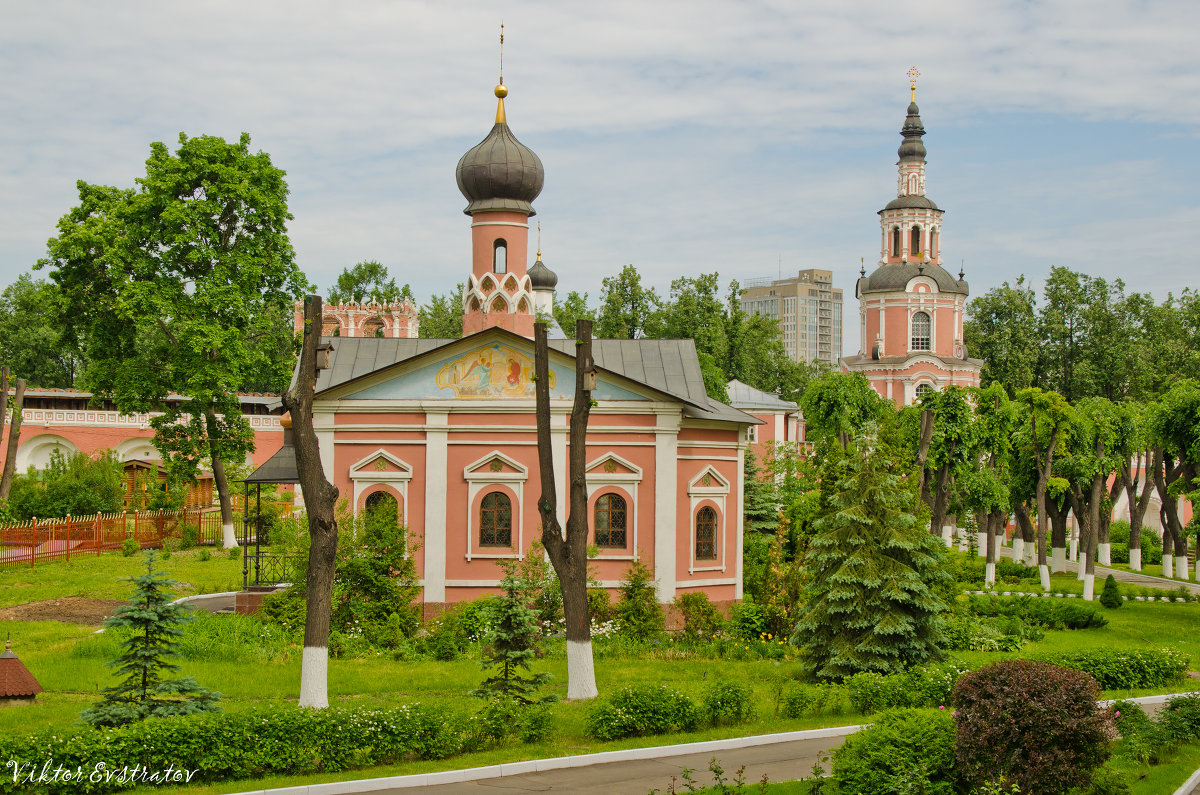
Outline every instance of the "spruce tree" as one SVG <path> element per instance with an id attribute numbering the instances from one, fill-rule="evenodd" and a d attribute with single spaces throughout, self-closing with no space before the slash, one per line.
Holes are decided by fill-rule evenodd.
<path id="1" fill-rule="evenodd" d="M 511 565 L 506 567 L 506 575 L 501 584 L 505 594 L 497 599 L 490 634 L 490 642 L 484 653 L 482 668 L 495 670 L 472 695 L 487 698 L 507 698 L 522 704 L 534 703 L 536 689 L 547 682 L 551 676 L 546 673 L 524 675 L 521 671 L 530 671 L 530 662 L 536 655 L 537 640 L 540 635 L 540 626 L 534 613 L 525 604 L 515 568 Z"/>
<path id="2" fill-rule="evenodd" d="M 822 471 L 822 505 L 805 563 L 810 580 L 805 590 L 806 599 L 792 640 L 803 649 L 807 671 L 818 679 L 839 681 L 863 670 L 889 674 L 942 656 L 938 646 L 940 623 L 939 616 L 947 607 L 934 590 L 948 575 L 938 567 L 942 552 L 940 542 L 924 530 L 918 520 L 919 502 L 915 486 L 898 472 L 898 463 L 881 448 L 877 438 L 869 431 L 842 450 L 831 446 Z"/>
<path id="3" fill-rule="evenodd" d="M 170 589 L 177 584 L 155 568 L 155 551 L 149 550 L 145 555 L 147 572 L 121 581 L 135 584 L 135 591 L 128 604 L 120 607 L 103 623 L 106 630 L 128 630 L 130 634 L 120 643 L 124 653 L 109 663 L 124 679 L 118 685 L 104 689 L 102 701 L 81 713 L 82 720 L 97 726 L 118 726 L 150 718 L 189 714 L 217 710 L 221 694 L 201 686 L 192 678 L 166 678 L 180 668 L 167 660 L 178 655 L 179 625 L 192 620 L 183 606 L 172 603 Z"/>
<path id="4" fill-rule="evenodd" d="M 1099 601 L 1104 608 L 1114 609 L 1122 606 L 1123 601 L 1119 586 L 1114 576 L 1110 574 L 1107 577 Z"/>

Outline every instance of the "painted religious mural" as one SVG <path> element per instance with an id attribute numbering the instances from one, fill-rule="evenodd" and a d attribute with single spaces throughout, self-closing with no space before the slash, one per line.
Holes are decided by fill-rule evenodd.
<path id="1" fill-rule="evenodd" d="M 509 346 L 500 344 L 494 344 L 474 350 L 448 362 L 437 373 L 436 382 L 439 389 L 450 389 L 456 398 L 530 398 L 534 396 L 534 362 L 528 355 Z M 556 382 L 555 372 L 550 371 L 550 388 L 554 389 Z"/>

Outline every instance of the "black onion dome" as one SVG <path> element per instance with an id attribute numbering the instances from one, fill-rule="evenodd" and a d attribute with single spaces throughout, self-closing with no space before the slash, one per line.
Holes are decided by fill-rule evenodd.
<path id="1" fill-rule="evenodd" d="M 544 180 L 544 169 L 539 157 L 532 150 L 520 143 L 504 121 L 496 123 L 486 138 L 462 156 L 457 166 L 456 176 L 458 188 L 469 202 L 463 213 L 470 215 L 480 211 L 495 210 L 508 210 L 522 212 L 531 217 L 535 212 L 530 204 L 541 192 Z"/>
<path id="2" fill-rule="evenodd" d="M 857 289 L 860 294 L 876 292 L 895 292 L 905 290 L 912 279 L 921 276 L 929 277 L 935 281 L 940 292 L 961 294 L 965 296 L 969 294 L 967 282 L 962 279 L 956 279 L 941 266 L 930 263 L 919 265 L 915 263 L 893 263 L 879 266 L 868 276 L 859 280 Z"/>
<path id="3" fill-rule="evenodd" d="M 532 289 L 536 291 L 540 290 L 549 291 L 553 291 L 557 285 L 558 279 L 557 275 L 546 266 L 539 258 L 529 270 L 527 273 L 530 279 Z"/>
<path id="4" fill-rule="evenodd" d="M 904 140 L 898 150 L 899 160 L 916 160 L 923 161 L 927 155 L 927 151 L 921 139 L 925 132 L 919 113 L 919 109 L 914 100 L 908 107 L 907 116 L 901 131 Z"/>

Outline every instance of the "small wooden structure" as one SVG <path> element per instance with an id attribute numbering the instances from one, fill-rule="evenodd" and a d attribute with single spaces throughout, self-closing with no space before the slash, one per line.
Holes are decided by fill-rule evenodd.
<path id="1" fill-rule="evenodd" d="M 33 703 L 37 694 L 42 692 L 43 688 L 11 649 L 11 640 L 6 640 L 4 653 L 0 653 L 0 707 Z"/>
<path id="2" fill-rule="evenodd" d="M 261 493 L 263 484 L 298 484 L 299 480 L 295 456 L 294 437 L 290 416 L 284 415 L 280 422 L 284 430 L 284 440 L 281 449 L 245 478 L 243 536 L 241 540 L 243 567 L 243 591 L 237 595 L 235 608 L 238 613 L 250 613 L 257 609 L 264 593 L 291 581 L 296 561 L 290 556 L 280 554 L 272 549 L 263 520 Z"/>
<path id="3" fill-rule="evenodd" d="M 165 490 L 167 482 L 167 468 L 158 462 L 139 459 L 133 459 L 123 462 L 124 476 L 124 506 L 127 510 L 133 508 L 139 509 L 149 502 L 151 490 Z M 213 505 L 213 497 L 214 475 L 208 472 L 201 472 L 188 485 L 183 508 L 207 508 Z"/>

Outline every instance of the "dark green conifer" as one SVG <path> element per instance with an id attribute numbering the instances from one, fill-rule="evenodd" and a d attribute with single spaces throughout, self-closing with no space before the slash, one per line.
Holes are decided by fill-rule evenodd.
<path id="1" fill-rule="evenodd" d="M 530 672 L 530 662 L 536 655 L 536 645 L 541 632 L 535 613 L 524 604 L 521 587 L 514 566 L 508 566 L 502 584 L 505 593 L 496 600 L 489 636 L 489 644 L 485 650 L 482 668 L 495 670 L 472 694 L 484 698 L 507 698 L 522 704 L 535 703 L 535 691 L 550 679 L 550 673 L 526 675 L 521 671 Z"/>
<path id="2" fill-rule="evenodd" d="M 106 630 L 127 630 L 129 634 L 121 643 L 123 653 L 109 663 L 124 679 L 118 685 L 104 689 L 102 701 L 80 714 L 82 719 L 96 726 L 118 726 L 150 718 L 191 714 L 219 709 L 217 702 L 222 695 L 201 686 L 192 678 L 166 678 L 180 668 L 167 660 L 178 656 L 179 625 L 191 620 L 182 606 L 171 602 L 171 588 L 177 584 L 155 568 L 155 553 L 150 550 L 145 554 L 147 573 L 122 580 L 134 583 L 135 591 L 128 604 L 121 607 L 103 623 Z"/>
<path id="3" fill-rule="evenodd" d="M 804 565 L 811 578 L 805 590 L 806 599 L 792 641 L 803 649 L 807 670 L 818 679 L 839 681 L 858 672 L 871 671 L 888 674 L 939 658 L 940 615 L 947 608 L 934 588 L 949 576 L 939 568 L 942 546 L 918 522 L 919 502 L 914 484 L 900 474 L 898 466 L 871 431 L 850 443 L 844 451 L 832 445 L 823 466 L 821 507 Z"/>
<path id="4" fill-rule="evenodd" d="M 1114 576 L 1110 574 L 1106 578 L 1102 592 L 1099 600 L 1102 606 L 1106 608 L 1113 609 L 1121 607 L 1123 602 L 1119 586 Z"/>

